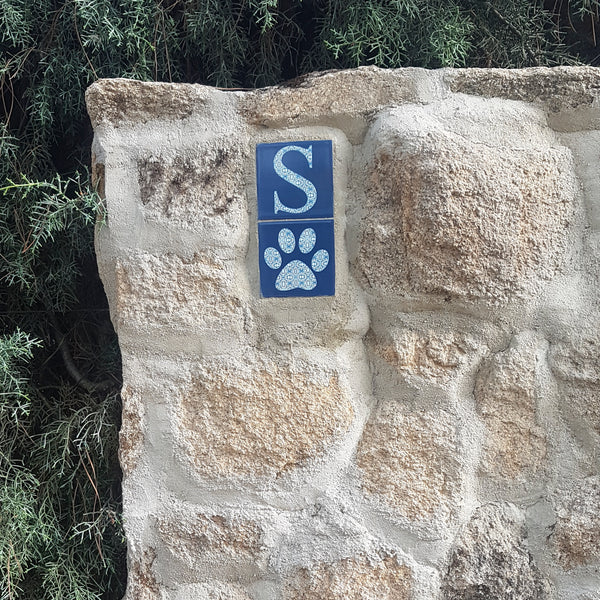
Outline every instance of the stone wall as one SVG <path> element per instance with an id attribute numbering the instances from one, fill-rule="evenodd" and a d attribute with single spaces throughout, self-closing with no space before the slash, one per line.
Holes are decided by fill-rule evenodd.
<path id="1" fill-rule="evenodd" d="M 94 127 L 94 172 L 107 209 L 97 228 L 98 259 L 123 357 L 123 421 L 121 436 L 125 522 L 129 547 L 128 600 L 599 600 L 600 584 L 600 71 L 586 67 L 524 70 L 381 70 L 370 68 L 311 75 L 271 89 L 227 92 L 200 86 L 102 80 L 90 87 L 86 98 Z M 259 288 L 255 146 L 263 142 L 333 140 L 336 296 L 263 298 Z"/>

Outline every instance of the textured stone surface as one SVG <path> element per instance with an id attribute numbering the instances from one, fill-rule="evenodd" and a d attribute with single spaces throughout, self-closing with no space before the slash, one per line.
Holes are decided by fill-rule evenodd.
<path id="1" fill-rule="evenodd" d="M 512 106 L 499 105 L 478 123 L 479 130 L 473 135 L 455 122 L 459 113 L 485 109 L 479 100 L 457 105 L 453 114 L 444 107 L 438 116 L 428 107 L 408 110 L 396 109 L 374 125 L 371 132 L 373 148 L 367 171 L 366 201 L 368 210 L 363 228 L 359 264 L 368 286 L 391 294 L 403 289 L 471 300 L 482 299 L 492 304 L 503 303 L 516 296 L 532 296 L 539 287 L 540 280 L 549 280 L 562 268 L 574 209 L 574 177 L 570 153 L 563 147 L 549 145 L 541 126 L 532 132 L 533 141 L 501 139 L 492 145 L 482 139 L 487 128 L 492 141 L 497 134 L 493 130 L 519 118 Z"/>
<path id="2" fill-rule="evenodd" d="M 233 285 L 236 274 L 234 266 L 213 256 L 196 254 L 188 258 L 169 253 L 162 256 L 137 252 L 119 260 L 116 269 L 116 292 L 117 326 L 142 329 L 156 327 L 171 329 L 202 327 L 222 327 L 240 331 L 244 318 L 242 304 Z"/>
<path id="3" fill-rule="evenodd" d="M 600 477 L 589 477 L 564 492 L 558 496 L 555 509 L 557 518 L 556 525 L 551 540 L 556 555 L 561 564 L 568 569 L 591 563 L 599 564 L 600 560 Z"/>
<path id="4" fill-rule="evenodd" d="M 478 508 L 456 540 L 443 586 L 443 600 L 488 600 L 492 599 L 513 600 L 543 600 L 551 598 L 551 589 L 549 584 L 540 573 L 528 549 L 527 536 L 523 517 L 513 504 L 488 504 Z"/>
<path id="5" fill-rule="evenodd" d="M 127 590 L 126 598 L 138 600 L 158 600 L 161 598 L 159 585 L 153 570 L 153 564 L 156 559 L 156 552 L 153 548 L 149 548 L 134 556 L 129 555 Z"/>
<path id="6" fill-rule="evenodd" d="M 464 334 L 431 330 L 420 331 L 407 328 L 393 328 L 379 336 L 372 335 L 368 338 L 369 348 L 378 356 L 382 358 L 401 373 L 407 375 L 413 375 L 440 382 L 446 382 L 454 378 L 463 365 L 467 362 L 477 346 L 476 341 Z"/>
<path id="7" fill-rule="evenodd" d="M 129 550 L 128 600 L 594 600 L 600 587 L 598 460 L 600 449 L 599 235 L 600 188 L 596 185 L 600 68 L 573 68 L 510 70 L 365 69 L 309 75 L 270 89 L 226 92 L 202 86 L 103 80 L 91 86 L 86 97 L 95 131 L 92 174 L 106 210 L 96 232 L 97 255 L 123 357 L 123 424 L 120 432 L 125 524 Z M 259 292 L 255 152 L 257 144 L 329 139 L 333 141 L 336 297 L 263 299 Z"/>
<path id="8" fill-rule="evenodd" d="M 94 127 L 107 122 L 114 125 L 118 125 L 123 122 L 144 122 L 152 118 L 182 119 L 191 115 L 194 109 L 202 108 L 203 97 L 199 95 L 200 88 L 193 86 L 177 85 L 165 83 L 144 82 L 122 79 L 105 79 L 97 82 L 88 88 L 86 95 L 88 111 Z"/>
<path id="9" fill-rule="evenodd" d="M 213 581 L 197 584 L 188 585 L 179 590 L 175 600 L 254 600 L 247 593 L 242 586 L 235 584 Z"/>
<path id="10" fill-rule="evenodd" d="M 198 513 L 191 515 L 183 511 L 179 512 L 174 512 L 165 518 L 159 520 L 157 525 L 163 544 L 176 557 L 193 567 L 196 562 L 207 555 L 219 555 L 222 560 L 233 558 L 240 558 L 251 559 L 257 556 L 260 550 L 260 538 L 261 532 L 258 524 L 246 519 L 226 517 L 221 515 L 209 515 Z"/>
<path id="11" fill-rule="evenodd" d="M 135 467 L 142 453 L 143 448 L 146 410 L 143 400 L 140 395 L 133 390 L 130 386 L 125 385 L 121 391 L 121 396 L 123 404 L 122 415 L 122 422 L 119 434 L 119 454 L 120 464 L 123 471 L 124 475 L 128 475 Z"/>
<path id="12" fill-rule="evenodd" d="M 553 68 L 539 67 L 519 70 L 507 69 L 467 69 L 446 71 L 445 80 L 449 83 L 451 91 L 490 97 L 498 97 L 522 101 L 543 103 L 552 110 L 558 110 L 591 104 L 600 92 L 600 71 L 593 67 L 585 67 L 575 70 L 563 67 Z"/>
<path id="13" fill-rule="evenodd" d="M 460 463 L 456 432 L 445 412 L 407 414 L 394 402 L 388 400 L 366 425 L 357 449 L 357 463 L 361 472 L 363 489 L 370 496 L 382 500 L 390 505 L 396 513 L 413 521 L 437 514 L 446 519 L 456 507 L 454 496 L 460 488 Z"/>
<path id="14" fill-rule="evenodd" d="M 351 425 L 354 415 L 354 410 L 335 373 L 323 374 L 317 379 L 306 373 L 268 361 L 256 363 L 208 363 L 198 370 L 191 385 L 182 392 L 176 415 L 180 445 L 200 476 L 247 476 L 280 475 L 322 455 L 325 449 L 341 438 Z"/>
<path id="15" fill-rule="evenodd" d="M 559 399 L 561 412 L 571 427 L 571 430 L 584 445 L 592 450 L 595 462 L 600 441 L 600 339 L 597 334 L 597 324 L 567 340 L 552 344 L 549 353 L 549 360 L 552 371 L 558 381 L 560 390 Z"/>
<path id="16" fill-rule="evenodd" d="M 265 89 L 244 96 L 241 105 L 241 112 L 251 124 L 263 126 L 286 127 L 317 123 L 324 121 L 336 123 L 336 119 L 342 118 L 353 129 L 352 120 L 359 117 L 364 121 L 368 114 L 387 105 L 415 101 L 424 96 L 429 96 L 436 83 L 425 76 L 426 72 L 420 69 L 393 70 L 384 70 L 373 67 L 362 67 L 351 71 L 341 71 L 312 74 L 300 77 L 283 85 Z"/>
<path id="17" fill-rule="evenodd" d="M 541 396 L 540 365 L 545 348 L 534 336 L 524 333 L 515 338 L 508 349 L 495 355 L 484 364 L 478 374 L 475 389 L 475 399 L 478 413 L 482 418 L 487 429 L 482 468 L 484 472 L 506 478 L 513 478 L 527 474 L 532 475 L 543 466 L 546 453 L 546 438 L 543 428 L 539 425 L 537 405 Z"/>
<path id="18" fill-rule="evenodd" d="M 392 556 L 347 558 L 335 563 L 320 563 L 308 568 L 302 569 L 287 583 L 284 600 L 411 600 L 411 570 Z"/>
<path id="19" fill-rule="evenodd" d="M 244 165 L 246 149 L 223 140 L 210 140 L 202 146 L 187 150 L 174 155 L 163 155 L 159 151 L 138 159 L 138 177 L 141 201 L 144 207 L 144 214 L 148 220 L 163 223 L 167 222 L 179 227 L 194 229 L 218 219 L 226 219 L 231 229 L 235 230 L 238 226 L 246 207 L 244 191 Z"/>

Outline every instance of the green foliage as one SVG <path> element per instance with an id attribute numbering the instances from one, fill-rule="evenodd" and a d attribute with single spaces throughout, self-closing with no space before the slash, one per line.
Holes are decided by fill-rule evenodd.
<path id="1" fill-rule="evenodd" d="M 120 360 L 93 254 L 93 225 L 101 204 L 87 177 L 91 131 L 84 107 L 84 89 L 99 77 L 131 77 L 136 79 L 197 82 L 226 87 L 250 87 L 274 84 L 312 70 L 375 65 L 382 67 L 419 66 L 423 67 L 464 66 L 516 67 L 600 61 L 595 42 L 600 0 L 347 0 L 25 0 L 0 0 L 0 415 L 0 600 L 91 600 L 119 598 L 124 587 L 124 546 L 119 513 L 120 491 L 116 454 L 119 413 Z"/>

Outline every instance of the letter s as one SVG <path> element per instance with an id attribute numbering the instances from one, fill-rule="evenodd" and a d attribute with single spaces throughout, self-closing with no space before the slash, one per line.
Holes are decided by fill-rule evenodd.
<path id="1" fill-rule="evenodd" d="M 305 204 L 299 208 L 291 208 L 283 204 L 280 200 L 277 191 L 274 192 L 274 210 L 275 214 L 281 211 L 292 213 L 303 213 L 311 209 L 317 201 L 317 191 L 313 183 L 302 176 L 289 169 L 283 164 L 282 159 L 285 154 L 292 151 L 297 151 L 303 154 L 307 160 L 310 169 L 312 166 L 312 145 L 307 148 L 303 148 L 298 146 L 290 145 L 282 148 L 278 151 L 273 160 L 274 170 L 281 178 L 304 192 L 307 198 Z"/>

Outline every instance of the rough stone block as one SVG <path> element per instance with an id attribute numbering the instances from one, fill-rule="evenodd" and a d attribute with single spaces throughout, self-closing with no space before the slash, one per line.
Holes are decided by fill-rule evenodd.
<path id="1" fill-rule="evenodd" d="M 570 339 L 557 342 L 551 345 L 549 353 L 549 361 L 552 372 L 559 384 L 559 405 L 562 414 L 570 426 L 572 434 L 592 453 L 595 462 L 600 442 L 600 340 L 595 331 L 597 323 L 587 330 L 573 334 Z"/>
<path id="2" fill-rule="evenodd" d="M 244 224 L 247 209 L 245 193 L 244 168 L 248 150 L 244 145 L 210 140 L 202 145 L 173 154 L 159 151 L 138 158 L 138 180 L 145 219 L 161 224 L 193 230 L 216 226 L 218 221 L 225 221 L 228 228 L 228 238 Z"/>
<path id="3" fill-rule="evenodd" d="M 143 399 L 130 386 L 126 385 L 121 389 L 121 396 L 123 404 L 122 415 L 122 421 L 119 433 L 119 458 L 121 467 L 125 476 L 129 475 L 136 465 L 142 453 L 145 434 L 145 426 L 146 408 Z"/>
<path id="4" fill-rule="evenodd" d="M 525 333 L 515 337 L 508 349 L 495 355 L 484 364 L 479 371 L 475 387 L 475 398 L 477 410 L 484 422 L 488 432 L 484 448 L 482 470 L 489 475 L 510 479 L 531 475 L 543 467 L 546 455 L 546 435 L 539 423 L 538 404 L 541 399 L 541 385 L 540 362 L 545 354 L 546 346 L 530 334 Z"/>
<path id="5" fill-rule="evenodd" d="M 477 348 L 477 343 L 472 337 L 460 333 L 431 330 L 417 330 L 409 328 L 399 328 L 392 327 L 378 335 L 371 335 L 367 338 L 368 346 L 375 355 L 380 357 L 401 374 L 407 376 L 413 376 L 441 383 L 446 383 L 456 378 L 463 366 L 471 360 Z"/>
<path id="6" fill-rule="evenodd" d="M 397 403 L 387 400 L 366 425 L 357 450 L 357 463 L 361 472 L 363 489 L 370 497 L 382 501 L 391 507 L 396 514 L 411 520 L 422 520 L 435 516 L 448 520 L 457 508 L 457 495 L 461 487 L 461 471 L 459 443 L 455 427 L 449 415 L 441 411 L 433 412 L 405 413 Z"/>
<path id="7" fill-rule="evenodd" d="M 157 521 L 157 528 L 164 546 L 176 557 L 191 567 L 195 566 L 199 560 L 208 554 L 214 556 L 219 554 L 221 560 L 244 558 L 248 560 L 256 558 L 260 551 L 260 545 L 261 527 L 255 522 L 247 519 L 197 513 L 191 515 L 181 511 L 175 511 Z"/>
<path id="8" fill-rule="evenodd" d="M 557 518 L 556 526 L 551 538 L 552 545 L 559 562 L 567 569 L 592 563 L 598 564 L 600 560 L 600 477 L 589 477 L 582 481 L 579 481 L 569 489 L 565 490 L 557 495 L 555 510 Z"/>
<path id="9" fill-rule="evenodd" d="M 287 583 L 284 594 L 284 600 L 411 600 L 411 570 L 394 556 L 385 555 L 377 557 L 361 557 L 344 559 L 335 563 L 321 563 L 299 570 L 293 578 Z"/>
<path id="10" fill-rule="evenodd" d="M 178 443 L 199 476 L 206 477 L 245 477 L 279 476 L 308 462 L 321 457 L 328 448 L 340 441 L 349 428 L 354 418 L 354 408 L 346 390 L 340 385 L 339 376 L 334 372 L 313 373 L 267 360 L 252 361 L 249 355 L 245 361 L 214 361 L 198 365 L 193 381 L 182 392 L 173 415 Z"/>
<path id="11" fill-rule="evenodd" d="M 137 252 L 118 260 L 116 268 L 116 325 L 118 329 L 140 330 L 161 328 L 187 335 L 191 330 L 208 329 L 229 330 L 231 336 L 242 335 L 244 323 L 243 303 L 238 292 L 239 286 L 235 265 L 218 259 L 213 255 L 194 255 L 188 258 L 169 253 L 159 256 L 141 252 Z"/>
<path id="12" fill-rule="evenodd" d="M 486 600 L 494 598 L 505 600 L 550 600 L 552 591 L 549 583 L 539 571 L 528 548 L 526 530 L 523 516 L 514 505 L 506 504 L 489 504 L 479 507 L 475 512 L 456 540 L 443 586 L 443 600 Z"/>
<path id="13" fill-rule="evenodd" d="M 497 101 L 486 106 L 479 100 L 466 99 L 441 106 L 392 110 L 380 117 L 371 129 L 366 171 L 366 206 L 358 264 L 367 286 L 389 295 L 409 291 L 471 301 L 482 300 L 490 304 L 502 304 L 516 297 L 531 297 L 539 288 L 541 281 L 550 279 L 563 268 L 574 212 L 575 180 L 570 152 L 551 140 L 542 126 L 529 125 L 530 140 L 498 138 L 498 132 L 510 122 L 518 129 L 517 118 L 532 120 L 531 113 Z M 471 112 L 490 111 L 476 123 L 478 130 L 475 134 L 464 128 Z"/>

